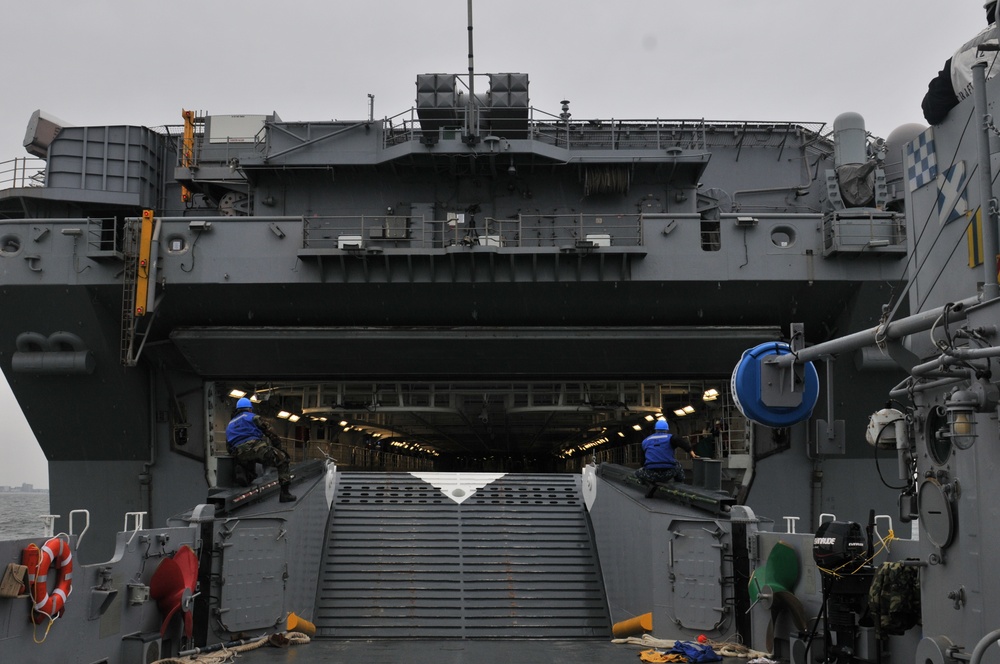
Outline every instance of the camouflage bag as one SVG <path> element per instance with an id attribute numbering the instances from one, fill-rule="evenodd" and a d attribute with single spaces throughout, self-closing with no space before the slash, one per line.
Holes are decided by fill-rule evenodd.
<path id="1" fill-rule="evenodd" d="M 907 566 L 900 562 L 887 562 L 882 565 L 877 572 L 869 590 L 869 607 L 873 618 L 877 638 L 882 639 L 889 635 L 901 635 L 920 621 L 920 590 L 918 569 L 913 566 Z"/>

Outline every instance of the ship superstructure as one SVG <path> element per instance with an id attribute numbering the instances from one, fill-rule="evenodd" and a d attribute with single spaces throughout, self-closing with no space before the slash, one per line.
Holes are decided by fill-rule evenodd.
<path id="1" fill-rule="evenodd" d="M 527 73 L 417 76 L 415 108 L 393 117 L 293 123 L 271 114 L 224 116 L 184 111 L 173 127 L 73 127 L 36 113 L 24 144 L 45 166 L 0 193 L 0 286 L 8 313 L 0 322 L 0 364 L 48 458 L 54 513 L 86 508 L 93 516 L 85 544 L 74 538 L 86 586 L 108 593 L 77 620 L 136 633 L 119 655 L 225 641 L 230 634 L 276 627 L 294 610 L 328 638 L 376 638 L 392 625 L 405 638 L 607 638 L 612 624 L 649 611 L 663 636 L 743 640 L 802 663 L 812 640 L 777 611 L 794 603 L 756 575 L 779 540 L 792 550 L 802 577 L 798 601 L 830 653 L 857 640 L 867 645 L 847 657 L 877 662 L 852 591 L 823 628 L 816 616 L 828 602 L 810 546 L 824 522 L 897 513 L 898 487 L 877 483 L 863 431 L 873 410 L 907 393 L 900 381 L 933 350 L 899 343 L 890 322 L 940 306 L 958 292 L 975 291 L 976 277 L 933 281 L 929 264 L 955 260 L 939 245 L 924 255 L 930 224 L 911 213 L 929 207 L 906 170 L 904 151 L 924 128 L 903 128 L 886 141 L 868 136 L 861 116 L 846 112 L 833 123 L 580 118 L 568 100 L 553 114 L 531 107 Z M 185 634 L 113 605 L 125 586 L 98 565 L 138 540 L 171 561 L 185 543 L 198 555 L 202 605 L 190 598 L 178 611 L 194 615 L 195 633 Z M 278 506 L 273 475 L 236 487 L 223 435 L 237 398 L 246 397 L 275 424 L 295 457 L 298 505 Z M 647 494 L 629 478 L 642 459 L 637 446 L 660 414 L 705 450 L 688 487 Z M 822 342 L 833 345 L 809 358 L 822 396 L 799 417 L 775 424 L 745 414 L 749 398 L 779 410 L 801 403 L 800 357 Z M 734 368 L 748 350 L 777 342 L 789 358 L 767 366 L 752 394 L 735 394 Z M 146 515 L 109 549 L 123 513 Z M 119 573 L 151 585 L 125 556 Z M 869 343 L 835 344 L 883 325 Z M 136 607 L 149 601 L 128 586 Z M 509 584 L 495 587 L 500 565 Z"/>

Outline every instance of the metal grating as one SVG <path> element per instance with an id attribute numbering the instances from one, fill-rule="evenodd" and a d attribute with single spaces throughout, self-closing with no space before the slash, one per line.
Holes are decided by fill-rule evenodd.
<path id="1" fill-rule="evenodd" d="M 610 638 L 610 621 L 600 570 L 576 475 L 506 475 L 481 488 L 459 505 L 439 489 L 409 474 L 342 473 L 339 482 L 319 586 L 315 621 L 319 636 L 346 639 L 424 638 Z"/>

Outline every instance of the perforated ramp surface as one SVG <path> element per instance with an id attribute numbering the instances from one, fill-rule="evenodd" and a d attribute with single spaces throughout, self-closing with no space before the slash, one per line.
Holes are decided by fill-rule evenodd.
<path id="1" fill-rule="evenodd" d="M 611 626 L 599 566 L 579 488 L 580 476 L 517 474 L 494 476 L 471 474 L 429 477 L 429 482 L 406 473 L 341 473 L 317 596 L 316 615 L 317 637 L 339 639 L 610 639 Z"/>
<path id="2" fill-rule="evenodd" d="M 428 641 L 383 640 L 379 641 L 338 641 L 317 639 L 308 644 L 291 646 L 281 649 L 266 647 L 241 654 L 238 661 L 242 664 L 305 664 L 339 662 L 354 664 L 512 664 L 634 664 L 639 662 L 639 652 L 645 648 L 641 646 L 590 640 L 570 641 L 464 640 Z M 743 664 L 745 660 L 725 660 L 720 664 Z"/>

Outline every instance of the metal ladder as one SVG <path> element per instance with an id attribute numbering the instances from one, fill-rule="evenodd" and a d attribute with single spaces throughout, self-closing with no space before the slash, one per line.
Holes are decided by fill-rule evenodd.
<path id="1" fill-rule="evenodd" d="M 124 262 L 122 307 L 120 347 L 122 366 L 131 367 L 135 366 L 137 358 L 134 353 L 135 329 L 135 309 L 136 285 L 138 273 L 139 220 L 133 218 L 124 220 L 123 235 L 123 256 Z"/>

